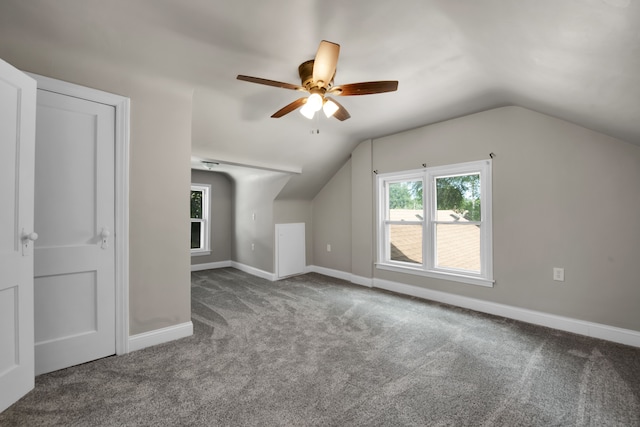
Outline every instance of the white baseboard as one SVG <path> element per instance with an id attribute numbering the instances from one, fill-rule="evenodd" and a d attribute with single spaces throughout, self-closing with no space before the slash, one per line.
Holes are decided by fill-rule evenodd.
<path id="1" fill-rule="evenodd" d="M 351 283 L 371 288 L 373 287 L 373 279 L 355 275 L 351 275 Z"/>
<path id="2" fill-rule="evenodd" d="M 191 270 L 192 272 L 205 270 L 222 268 L 231 267 L 232 265 L 232 261 L 228 260 L 229 261 L 223 261 L 207 263 L 196 264 L 192 264 L 191 266 Z"/>
<path id="3" fill-rule="evenodd" d="M 262 270 L 256 268 L 251 266 L 234 261 L 229 260 L 227 261 L 214 262 L 210 263 L 194 264 L 191 265 L 191 272 L 222 268 L 231 267 L 235 268 L 239 270 L 258 277 L 271 281 L 277 280 L 275 274 Z"/>
<path id="4" fill-rule="evenodd" d="M 469 309 L 551 328 L 632 346 L 640 348 L 640 332 L 556 315 L 477 299 L 431 290 L 416 286 L 374 278 L 373 287 L 444 303 Z"/>
<path id="5" fill-rule="evenodd" d="M 183 323 L 135 335 L 129 337 L 128 348 L 129 352 L 140 350 L 144 348 L 183 338 L 193 335 L 193 325 L 191 321 Z"/>
<path id="6" fill-rule="evenodd" d="M 351 282 L 351 274 L 343 271 L 331 269 L 319 266 L 310 265 L 306 267 L 308 271 L 339 279 Z"/>
<path id="7" fill-rule="evenodd" d="M 316 273 L 348 281 L 355 284 L 371 288 L 373 283 L 371 278 L 366 278 L 342 271 L 323 267 L 319 266 L 311 265 L 307 267 L 307 271 Z"/>
<path id="8" fill-rule="evenodd" d="M 231 261 L 231 265 L 230 266 L 239 270 L 258 277 L 271 281 L 278 280 L 275 274 L 246 265 L 235 261 Z"/>

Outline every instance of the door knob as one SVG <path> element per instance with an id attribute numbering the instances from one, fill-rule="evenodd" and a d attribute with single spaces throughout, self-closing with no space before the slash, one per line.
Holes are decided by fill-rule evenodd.
<path id="1" fill-rule="evenodd" d="M 36 232 L 26 233 L 25 233 L 23 228 L 22 233 L 22 255 L 25 256 L 28 254 L 29 243 L 34 241 L 38 239 L 38 235 Z"/>
<path id="2" fill-rule="evenodd" d="M 28 241 L 35 241 L 38 239 L 38 235 L 36 232 L 32 232 L 27 234 L 26 233 L 23 237 L 23 240 Z"/>
<path id="3" fill-rule="evenodd" d="M 105 250 L 108 246 L 108 237 L 109 239 L 111 233 L 110 232 L 107 227 L 103 227 L 100 234 L 101 238 L 101 248 Z"/>

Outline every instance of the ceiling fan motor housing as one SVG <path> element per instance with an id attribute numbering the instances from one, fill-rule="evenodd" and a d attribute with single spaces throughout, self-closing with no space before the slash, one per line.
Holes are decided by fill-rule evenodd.
<path id="1" fill-rule="evenodd" d="M 313 75 L 314 59 L 303 62 L 303 63 L 299 65 L 298 70 L 301 81 L 301 85 L 308 91 L 311 92 L 312 89 L 317 87 L 316 83 L 313 79 Z M 335 72 L 333 77 L 332 75 L 331 81 L 323 88 L 322 93 L 326 92 L 326 90 L 330 89 L 333 83 L 333 79 L 335 76 Z"/>

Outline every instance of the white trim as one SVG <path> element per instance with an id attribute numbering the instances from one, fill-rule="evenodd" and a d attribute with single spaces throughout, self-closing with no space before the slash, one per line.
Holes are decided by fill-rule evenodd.
<path id="1" fill-rule="evenodd" d="M 191 272 L 222 268 L 231 267 L 232 265 L 232 261 L 228 260 L 226 261 L 212 262 L 208 263 L 194 264 L 191 265 Z"/>
<path id="2" fill-rule="evenodd" d="M 191 321 L 151 331 L 130 336 L 128 340 L 128 348 L 130 352 L 138 350 L 164 343 L 183 338 L 193 335 L 193 325 Z"/>
<path id="3" fill-rule="evenodd" d="M 352 283 L 354 284 L 371 288 L 373 287 L 373 279 L 371 278 L 364 277 L 362 276 L 352 275 L 351 282 Z"/>
<path id="4" fill-rule="evenodd" d="M 128 344 L 129 332 L 129 174 L 130 166 L 129 162 L 130 156 L 130 102 L 129 98 L 123 98 L 123 102 L 115 106 L 116 112 L 116 119 L 115 186 L 116 205 L 115 210 L 115 235 L 121 237 L 116 242 L 116 354 L 121 355 L 129 352 Z"/>
<path id="5" fill-rule="evenodd" d="M 39 89 L 113 106 L 115 110 L 115 231 L 115 283 L 115 329 L 116 335 L 115 350 L 118 355 L 129 353 L 129 189 L 130 135 L 130 99 L 125 97 L 31 73 L 26 73 L 36 80 Z"/>
<path id="6" fill-rule="evenodd" d="M 312 265 L 306 267 L 308 271 L 339 279 L 351 282 L 352 275 L 350 273 L 338 270 L 331 269 L 324 267 Z"/>
<path id="7" fill-rule="evenodd" d="M 632 346 L 640 348 L 640 332 L 566 317 L 482 300 L 476 299 L 405 284 L 374 278 L 373 287 L 452 305 L 490 314 L 573 333 Z"/>
<path id="8" fill-rule="evenodd" d="M 235 261 L 231 261 L 231 267 L 232 267 L 249 274 L 271 281 L 276 281 L 277 279 L 276 275 L 273 273 L 258 269 L 254 267 L 243 264 Z"/>
<path id="9" fill-rule="evenodd" d="M 252 275 L 258 277 L 271 281 L 276 281 L 277 279 L 276 275 L 272 273 L 262 270 L 234 261 L 227 260 L 229 261 L 223 261 L 199 264 L 191 264 L 191 272 L 213 269 L 232 267 L 244 272 Z"/>
<path id="10" fill-rule="evenodd" d="M 92 101 L 108 105 L 116 106 L 129 99 L 120 95 L 110 93 L 96 89 L 83 86 L 76 84 L 55 79 L 37 74 L 25 72 L 30 76 L 36 80 L 38 84 L 38 89 L 44 90 L 64 95 Z"/>
<path id="11" fill-rule="evenodd" d="M 306 268 L 306 272 L 312 272 L 347 281 L 354 284 L 371 288 L 373 285 L 373 279 L 360 276 L 354 275 L 350 273 L 342 271 L 314 265 L 311 265 Z"/>
<path id="12" fill-rule="evenodd" d="M 190 255 L 191 255 L 191 257 L 207 256 L 211 254 L 211 251 L 209 250 L 197 250 L 192 249 L 191 251 L 192 251 Z"/>
<path id="13" fill-rule="evenodd" d="M 376 263 L 375 265 L 378 269 L 397 272 L 401 273 L 417 275 L 445 280 L 453 281 L 487 287 L 493 287 L 495 281 L 473 276 L 469 276 L 462 274 L 458 274 L 450 272 L 445 273 L 435 270 L 425 270 L 421 268 L 414 268 L 408 265 L 406 266 L 400 266 L 393 264 Z"/>

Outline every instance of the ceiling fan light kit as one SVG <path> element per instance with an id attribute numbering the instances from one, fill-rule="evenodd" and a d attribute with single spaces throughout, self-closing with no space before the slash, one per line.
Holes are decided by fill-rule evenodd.
<path id="1" fill-rule="evenodd" d="M 336 103 L 329 99 L 325 99 L 324 105 L 323 106 L 323 110 L 327 118 L 328 118 L 334 115 L 334 114 L 339 108 Z"/>
<path id="2" fill-rule="evenodd" d="M 311 106 L 307 103 L 300 109 L 300 113 L 304 116 L 309 119 L 311 119 L 314 117 L 316 110 L 310 107 Z"/>
<path id="3" fill-rule="evenodd" d="M 327 117 L 334 117 L 342 122 L 351 116 L 340 103 L 326 96 L 328 94 L 339 96 L 346 96 L 365 95 L 396 91 L 398 86 L 398 81 L 380 81 L 355 83 L 338 86 L 333 85 L 340 48 L 338 44 L 322 40 L 314 59 L 303 62 L 298 68 L 302 85 L 298 85 L 243 75 L 238 75 L 236 79 L 244 81 L 276 87 L 307 92 L 310 96 L 297 99 L 279 110 L 270 117 L 279 118 L 301 107 L 300 113 L 311 120 L 321 108 Z"/>
<path id="4" fill-rule="evenodd" d="M 322 108 L 323 102 L 323 96 L 318 93 L 311 93 L 311 94 L 307 99 L 307 101 L 305 107 L 307 107 L 314 111 L 314 112 L 318 111 Z"/>

